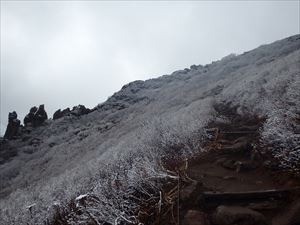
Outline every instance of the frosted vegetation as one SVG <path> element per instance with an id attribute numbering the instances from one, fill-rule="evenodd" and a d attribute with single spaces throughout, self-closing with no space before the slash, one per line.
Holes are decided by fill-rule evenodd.
<path id="1" fill-rule="evenodd" d="M 29 141 L 15 140 L 10 143 L 13 148 L 17 148 L 18 155 L 0 166 L 0 211 L 0 224 L 43 224 L 51 219 L 56 210 L 63 208 L 72 203 L 81 211 L 80 215 L 75 212 L 69 212 L 69 224 L 84 224 L 92 218 L 100 224 L 104 221 L 114 224 L 128 221 L 137 222 L 134 213 L 144 199 L 149 198 L 153 193 L 159 194 L 161 181 L 165 179 L 177 179 L 174 175 L 162 167 L 161 160 L 166 158 L 183 159 L 203 150 L 202 145 L 207 138 L 205 128 L 210 121 L 222 119 L 213 106 L 219 104 L 227 104 L 231 107 L 237 107 L 238 114 L 251 114 L 266 118 L 261 133 L 261 144 L 276 157 L 280 159 L 281 166 L 294 171 L 300 157 L 300 136 L 293 131 L 296 129 L 294 121 L 300 110 L 300 34 L 269 45 L 265 45 L 237 56 L 232 54 L 216 62 L 203 66 L 192 65 L 190 69 L 184 69 L 162 77 L 145 81 L 136 81 L 126 85 L 105 102 L 96 106 L 96 110 L 79 118 L 72 116 L 67 116 L 54 121 L 50 120 L 46 121 L 46 125 L 35 129 L 32 134 L 38 141 L 38 146 L 29 145 Z M 80 203 L 81 198 L 90 198 L 89 204 L 83 207 Z M 141 193 L 139 199 L 134 198 L 137 192 Z"/>

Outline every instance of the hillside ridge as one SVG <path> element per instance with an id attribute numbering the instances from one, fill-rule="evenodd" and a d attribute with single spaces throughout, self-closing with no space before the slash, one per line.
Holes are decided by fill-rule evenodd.
<path id="1" fill-rule="evenodd" d="M 141 202 L 130 199 L 131 195 L 149 187 L 146 193 L 159 193 L 163 185 L 160 180 L 173 178 L 162 166 L 162 160 L 181 160 L 202 152 L 210 136 L 206 128 L 212 121 L 228 123 L 228 117 L 221 114 L 218 107 L 232 115 L 249 115 L 265 119 L 259 130 L 259 145 L 272 157 L 277 159 L 279 168 L 294 174 L 300 172 L 298 167 L 300 156 L 299 148 L 300 138 L 299 134 L 300 96 L 300 35 L 295 35 L 238 55 L 230 55 L 208 65 L 194 65 L 187 69 L 176 71 L 171 74 L 144 81 L 135 81 L 123 86 L 121 90 L 115 93 L 104 102 L 96 106 L 87 113 L 79 114 L 69 113 L 57 119 L 46 119 L 40 125 L 23 132 L 11 140 L 1 140 L 0 161 L 0 215 L 3 219 L 0 224 L 42 224 L 51 219 L 57 210 L 57 206 L 64 208 L 77 197 L 87 193 L 100 199 L 84 209 L 79 215 L 70 216 L 70 224 L 88 223 L 91 217 L 110 223 L 132 220 L 133 213 L 139 208 Z M 140 201 L 144 200 L 144 192 Z"/>

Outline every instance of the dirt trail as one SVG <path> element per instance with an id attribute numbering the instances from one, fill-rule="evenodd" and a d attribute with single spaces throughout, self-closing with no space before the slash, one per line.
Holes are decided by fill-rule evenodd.
<path id="1" fill-rule="evenodd" d="M 182 186 L 180 193 L 179 211 L 180 211 L 178 222 L 184 225 L 208 225 L 212 224 L 219 225 L 257 225 L 261 224 L 284 225 L 300 225 L 300 202 L 299 194 L 300 180 L 282 171 L 277 167 L 275 162 L 269 159 L 267 155 L 262 154 L 263 150 L 259 148 L 259 129 L 263 120 L 258 118 L 240 118 L 236 116 L 227 123 L 222 122 L 210 124 L 211 140 L 207 147 L 207 152 L 193 159 L 190 159 L 186 173 L 189 178 L 194 181 Z M 269 190 L 273 190 L 272 195 L 269 199 L 268 194 L 260 193 Z M 278 192 L 281 190 L 288 190 L 285 192 Z M 233 197 L 237 199 L 229 199 Z"/>
<path id="2" fill-rule="evenodd" d="M 188 173 L 191 179 L 201 182 L 205 188 L 212 191 L 221 192 L 229 192 L 250 191 L 261 190 L 274 189 L 274 188 L 278 189 L 286 187 L 286 185 L 279 184 L 267 173 L 263 167 L 259 168 L 251 168 L 252 171 L 237 172 L 236 165 L 235 167 L 236 162 L 245 162 L 245 158 L 246 157 L 235 157 L 227 156 L 227 157 L 214 155 L 215 156 L 207 156 L 197 162 L 197 164 L 191 164 Z"/>
<path id="3" fill-rule="evenodd" d="M 279 182 L 278 177 L 274 177 L 273 171 L 269 171 L 259 162 L 255 162 L 255 168 L 251 168 L 244 171 L 238 171 L 234 166 L 238 162 L 245 162 L 249 163 L 249 158 L 242 156 L 224 156 L 217 154 L 209 154 L 200 159 L 196 159 L 189 164 L 189 168 L 187 172 L 188 176 L 193 180 L 197 182 L 197 187 L 192 187 L 193 191 L 189 190 L 192 185 L 188 185 L 181 190 L 181 195 L 187 195 L 187 198 L 181 197 L 180 208 L 180 216 L 182 224 L 193 224 L 198 225 L 197 220 L 192 223 L 185 223 L 184 219 L 188 211 L 192 209 L 201 211 L 211 217 L 218 206 L 218 204 L 209 204 L 209 202 L 203 203 L 201 200 L 201 195 L 208 192 L 217 193 L 237 193 L 258 192 L 270 190 L 288 190 L 294 187 L 300 186 L 297 180 L 290 182 Z M 281 225 L 290 224 L 287 217 L 291 217 L 295 214 L 289 216 L 285 209 L 287 206 L 292 207 L 292 196 L 289 196 L 289 199 L 281 199 L 278 201 L 259 201 L 256 206 L 263 215 L 270 221 L 279 219 L 277 215 L 285 213 L 287 216 L 281 215 L 280 219 L 282 221 L 279 223 L 275 221 L 271 224 Z M 225 200 L 224 205 L 234 205 L 250 207 L 251 205 L 255 208 L 255 202 L 250 199 L 237 203 Z M 300 210 L 299 205 L 297 210 Z"/>
<path id="4" fill-rule="evenodd" d="M 279 163 L 270 154 L 260 143 L 260 132 L 265 119 L 253 116 L 241 116 L 236 113 L 236 108 L 231 108 L 226 105 L 217 105 L 216 110 L 222 119 L 208 123 L 207 129 L 209 139 L 198 155 L 180 162 L 174 160 L 166 161 L 164 167 L 175 176 L 179 177 L 177 182 L 167 182 L 160 194 L 158 204 L 154 203 L 145 207 L 147 214 L 147 219 L 143 221 L 145 225 L 300 225 L 300 178 L 294 173 L 278 167 Z"/>

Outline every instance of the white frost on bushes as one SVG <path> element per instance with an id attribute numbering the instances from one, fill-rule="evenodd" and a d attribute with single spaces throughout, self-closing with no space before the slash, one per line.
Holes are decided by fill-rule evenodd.
<path id="1" fill-rule="evenodd" d="M 82 199 L 87 197 L 89 195 L 87 194 L 82 194 L 75 198 L 76 201 L 78 201 Z"/>
<path id="2" fill-rule="evenodd" d="M 160 184 L 157 180 L 177 178 L 161 167 L 161 158 L 185 158 L 202 150 L 201 145 L 207 137 L 204 127 L 211 121 L 227 119 L 218 115 L 213 106 L 214 104 L 225 103 L 238 107 L 238 113 L 254 114 L 267 118 L 262 130 L 261 144 L 266 146 L 274 155 L 282 160 L 282 166 L 293 168 L 300 158 L 299 137 L 293 130 L 296 116 L 300 109 L 300 36 L 297 35 L 269 45 L 265 45 L 241 55 L 231 55 L 209 65 L 203 66 L 193 66 L 189 69 L 177 71 L 171 75 L 145 81 L 137 81 L 124 86 L 121 91 L 116 93 L 104 103 L 98 105 L 95 111 L 79 118 L 71 116 L 48 122 L 46 126 L 35 129 L 31 134 L 43 141 L 37 148 L 19 140 L 11 143 L 19 152 L 18 156 L 0 166 L 0 196 L 9 195 L 0 199 L 0 224 L 42 224 L 54 214 L 58 208 L 66 207 L 72 200 L 84 197 L 92 199 L 83 206 L 77 205 L 83 213 L 79 215 L 72 211 L 69 214 L 69 224 L 81 224 L 92 218 L 100 223 L 106 221 L 115 224 L 122 221 L 135 221 L 133 210 L 138 209 L 141 199 L 135 199 L 135 192 L 138 191 L 149 197 L 155 193 L 159 203 Z M 24 207 L 33 203 L 37 204 L 30 212 Z M 50 148 L 49 143 L 56 143 Z M 88 193 L 85 197 L 83 193 Z"/>

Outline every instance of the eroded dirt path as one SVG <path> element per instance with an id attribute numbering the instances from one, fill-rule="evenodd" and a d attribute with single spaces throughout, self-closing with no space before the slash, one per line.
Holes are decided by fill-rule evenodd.
<path id="1" fill-rule="evenodd" d="M 216 224 L 224 225 L 220 223 L 213 223 L 213 217 L 217 208 L 221 205 L 232 206 L 239 206 L 252 209 L 264 215 L 268 224 L 285 225 L 295 225 L 298 223 L 290 222 L 296 214 L 300 214 L 300 206 L 292 206 L 298 203 L 294 203 L 292 198 L 296 195 L 288 195 L 287 198 L 279 196 L 279 199 L 263 199 L 259 201 L 252 199 L 243 200 L 243 196 L 238 202 L 231 201 L 225 199 L 222 203 L 222 197 L 220 203 L 202 202 L 200 197 L 205 193 L 214 193 L 218 194 L 227 193 L 240 193 L 261 192 L 271 190 L 289 190 L 299 186 L 296 180 L 293 181 L 279 182 L 279 178 L 275 176 L 273 171 L 268 171 L 260 161 L 255 161 L 243 156 L 222 155 L 214 153 L 207 155 L 200 159 L 196 159 L 190 163 L 187 174 L 195 182 L 182 188 L 181 193 L 180 212 L 181 224 L 195 224 Z M 206 223 L 199 223 L 200 219 L 196 217 L 194 220 L 187 222 L 187 218 L 190 210 L 196 210 L 203 213 L 207 219 Z M 249 165 L 253 165 L 253 167 L 239 170 L 240 162 Z M 287 207 L 293 207 L 298 212 L 288 213 L 292 210 L 286 210 Z M 248 224 L 243 221 L 236 224 Z M 296 197 L 297 201 L 300 199 Z"/>
<path id="2" fill-rule="evenodd" d="M 236 117 L 229 122 L 222 122 L 211 124 L 209 131 L 212 133 L 210 142 L 207 147 L 207 152 L 202 154 L 196 158 L 190 159 L 186 173 L 191 180 L 188 184 L 183 185 L 180 194 L 179 210 L 180 214 L 177 223 L 185 225 L 266 225 L 300 225 L 300 203 L 299 192 L 300 182 L 299 178 L 293 177 L 289 174 L 280 170 L 272 160 L 261 152 L 264 150 L 259 148 L 259 129 L 263 119 L 255 118 L 242 118 Z"/>
<path id="3" fill-rule="evenodd" d="M 190 178 L 194 180 L 202 183 L 205 188 L 212 191 L 221 192 L 230 192 L 247 191 L 264 190 L 277 188 L 278 189 L 286 187 L 286 185 L 278 184 L 270 174 L 266 172 L 264 166 L 256 166 L 254 162 L 249 161 L 248 159 L 244 157 L 221 156 L 215 155 L 207 156 L 202 159 L 198 160 L 197 163 L 189 164 L 191 165 L 188 171 Z M 246 163 L 251 165 L 253 162 L 253 167 L 257 168 L 250 168 L 245 171 L 237 171 L 239 163 Z"/>
<path id="4" fill-rule="evenodd" d="M 147 207 L 149 214 L 144 224 L 149 225 L 300 225 L 300 179 L 297 174 L 279 167 L 279 163 L 260 142 L 260 132 L 265 119 L 254 116 L 241 116 L 236 113 L 236 109 L 222 105 L 218 105 L 215 110 L 220 114 L 220 120 L 211 122 L 207 127 L 209 139 L 198 155 L 180 162 L 175 160 L 165 163 L 166 167 L 174 176 L 178 176 L 177 182 L 167 182 L 160 194 L 159 203 Z"/>

